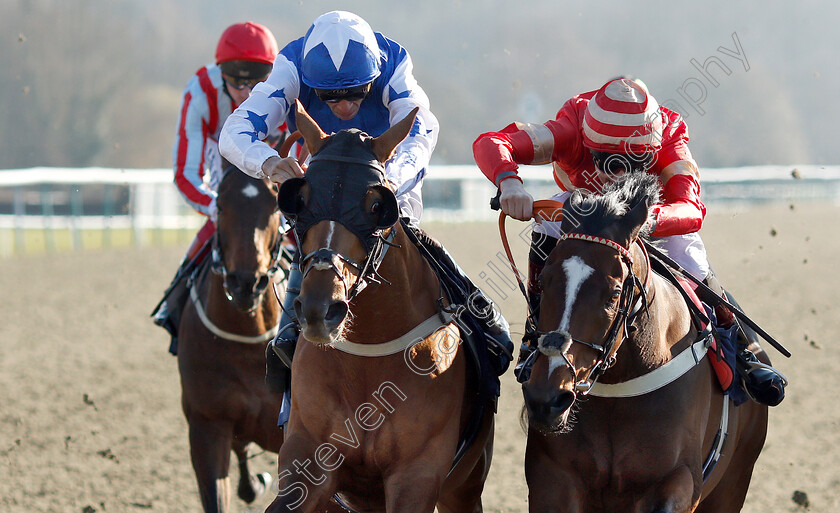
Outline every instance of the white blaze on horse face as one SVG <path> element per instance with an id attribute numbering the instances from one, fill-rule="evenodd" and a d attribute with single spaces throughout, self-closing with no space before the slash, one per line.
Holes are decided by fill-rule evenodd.
<path id="1" fill-rule="evenodd" d="M 331 242 L 334 235 L 335 229 L 335 221 L 329 221 L 329 230 L 327 234 L 326 241 L 324 246 L 325 248 L 330 249 Z"/>
<path id="2" fill-rule="evenodd" d="M 324 244 L 323 243 L 322 249 L 330 249 L 331 244 L 335 231 L 335 221 L 329 221 L 328 230 Z M 312 264 L 312 268 L 316 270 L 328 270 L 332 269 L 331 263 L 327 262 L 316 262 Z"/>
<path id="3" fill-rule="evenodd" d="M 567 277 L 566 285 L 565 308 L 560 325 L 558 330 L 568 332 L 569 324 L 573 306 L 584 281 L 595 271 L 589 266 L 578 256 L 573 256 L 565 261 L 562 265 Z"/>
<path id="4" fill-rule="evenodd" d="M 574 256 L 563 262 L 562 267 L 566 275 L 565 307 L 558 331 L 568 332 L 572 309 L 582 285 L 589 276 L 595 271 L 589 266 L 578 256 Z M 549 360 L 548 375 L 551 376 L 554 371 L 567 363 L 566 359 L 562 356 L 549 356 Z M 569 349 L 565 345 L 561 350 L 563 354 Z"/>
<path id="5" fill-rule="evenodd" d="M 252 184 L 248 184 L 241 191 L 244 196 L 248 198 L 254 198 L 259 194 L 259 190 L 256 186 Z"/>

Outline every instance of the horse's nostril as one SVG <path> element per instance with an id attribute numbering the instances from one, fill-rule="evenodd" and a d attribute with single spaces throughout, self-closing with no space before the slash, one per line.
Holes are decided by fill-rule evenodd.
<path id="1" fill-rule="evenodd" d="M 240 287 L 240 278 L 236 275 L 231 273 L 227 275 L 226 280 L 226 284 L 229 290 L 238 291 Z"/>
<path id="2" fill-rule="evenodd" d="M 575 399 L 575 393 L 564 390 L 557 392 L 552 392 L 551 397 L 541 394 L 532 392 L 529 387 L 523 387 L 523 394 L 526 406 L 532 418 L 547 424 L 551 424 L 562 416 L 571 406 Z"/>
<path id="3" fill-rule="evenodd" d="M 294 312 L 295 314 L 295 318 L 300 322 L 306 321 L 302 313 L 302 303 L 299 297 L 294 300 L 293 305 Z"/>
<path id="4" fill-rule="evenodd" d="M 571 407 L 575 399 L 575 395 L 573 392 L 564 390 L 555 396 L 551 409 L 552 414 L 558 416 L 562 414 Z"/>
<path id="5" fill-rule="evenodd" d="M 337 326 L 343 322 L 349 310 L 347 303 L 339 301 L 330 305 L 325 316 L 325 323 L 333 327 Z"/>
<path id="6" fill-rule="evenodd" d="M 247 273 L 235 272 L 228 274 L 226 283 L 229 290 L 240 295 L 253 294 L 256 290 L 257 280 L 255 276 Z"/>
<path id="7" fill-rule="evenodd" d="M 262 275 L 256 282 L 254 288 L 254 292 L 261 292 L 267 288 L 269 284 L 269 279 L 267 275 Z"/>

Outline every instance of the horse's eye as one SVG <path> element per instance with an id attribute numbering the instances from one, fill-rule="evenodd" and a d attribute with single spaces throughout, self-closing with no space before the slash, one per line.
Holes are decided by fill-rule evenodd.
<path id="1" fill-rule="evenodd" d="M 370 209 L 370 213 L 373 215 L 377 215 L 381 212 L 382 205 L 380 201 L 375 201 L 371 204 Z"/>
<path id="2" fill-rule="evenodd" d="M 610 295 L 609 300 L 610 303 L 614 303 L 618 301 L 621 295 L 621 290 L 619 289 L 614 289 Z"/>

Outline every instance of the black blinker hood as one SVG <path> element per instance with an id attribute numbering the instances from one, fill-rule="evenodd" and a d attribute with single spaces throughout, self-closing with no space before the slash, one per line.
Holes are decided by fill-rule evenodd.
<path id="1" fill-rule="evenodd" d="M 384 178 L 384 167 L 372 150 L 373 137 L 357 129 L 341 131 L 331 136 L 311 159 L 304 177 L 287 180 L 280 188 L 278 203 L 281 211 L 294 222 L 294 229 L 299 244 L 308 229 L 321 221 L 330 220 L 341 224 L 360 239 L 368 255 L 374 247 L 383 230 L 395 224 L 398 219 L 398 206 L 393 192 L 386 186 Z M 368 212 L 365 206 L 366 195 L 370 189 L 376 189 L 384 199 L 377 213 Z M 306 183 L 309 188 L 305 205 L 300 190 Z"/>

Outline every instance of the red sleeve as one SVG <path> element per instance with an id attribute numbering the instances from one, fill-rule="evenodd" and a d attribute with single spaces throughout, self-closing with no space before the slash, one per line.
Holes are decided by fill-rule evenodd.
<path id="1" fill-rule="evenodd" d="M 518 164 L 529 164 L 533 161 L 534 155 L 533 142 L 527 133 L 518 129 L 515 123 L 509 125 L 499 132 L 490 132 L 482 134 L 474 141 L 473 146 L 474 159 L 483 174 L 498 187 L 502 180 L 513 177 L 522 180 L 517 175 Z"/>
<path id="2" fill-rule="evenodd" d="M 688 146 L 689 136 L 687 126 L 678 113 L 677 113 L 661 106 L 662 115 L 665 126 L 663 131 L 662 142 L 662 147 L 657 153 L 657 160 L 654 166 L 654 171 L 659 172 L 672 163 L 682 160 L 694 162 Z"/>
<path id="3" fill-rule="evenodd" d="M 700 230 L 707 209 L 700 199 L 700 183 L 694 175 L 677 174 L 671 177 L 663 188 L 664 204 L 654 206 L 653 216 L 656 221 L 656 226 L 652 234 L 657 237 L 687 234 Z"/>

